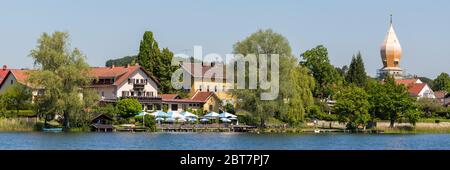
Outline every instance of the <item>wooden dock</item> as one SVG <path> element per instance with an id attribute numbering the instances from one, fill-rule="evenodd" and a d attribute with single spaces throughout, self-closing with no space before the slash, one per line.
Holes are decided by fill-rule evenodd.
<path id="1" fill-rule="evenodd" d="M 253 126 L 241 125 L 237 125 L 217 124 L 200 124 L 194 125 L 184 124 L 186 125 L 180 124 L 165 124 L 161 125 L 157 126 L 158 131 L 165 132 L 247 132 L 255 128 L 257 128 Z"/>

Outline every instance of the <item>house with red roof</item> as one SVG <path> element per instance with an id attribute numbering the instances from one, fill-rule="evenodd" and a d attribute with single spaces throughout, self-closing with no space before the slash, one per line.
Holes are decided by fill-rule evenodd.
<path id="1" fill-rule="evenodd" d="M 437 100 L 444 106 L 448 107 L 450 104 L 450 93 L 449 93 L 445 91 L 438 91 L 434 92 L 436 99 Z"/>
<path id="2" fill-rule="evenodd" d="M 206 63 L 207 62 L 197 63 L 193 62 L 191 63 L 181 63 L 180 66 L 183 72 L 184 79 L 189 79 L 192 81 L 189 88 L 187 86 L 186 90 L 192 93 L 196 93 L 197 91 L 202 92 L 214 92 L 221 100 L 224 105 L 227 102 L 234 103 L 234 99 L 228 91 L 233 88 L 234 84 L 227 82 L 226 73 L 226 65 L 219 63 L 214 62 Z"/>
<path id="3" fill-rule="evenodd" d="M 131 65 L 127 65 L 118 67 L 117 66 L 105 67 L 95 67 L 91 68 L 90 75 L 95 79 L 93 83 L 87 87 L 95 89 L 98 93 L 102 100 L 115 100 L 121 97 L 147 97 L 149 98 L 158 96 L 158 89 L 159 81 L 139 65 L 129 66 Z"/>
<path id="4" fill-rule="evenodd" d="M 182 98 L 176 94 L 158 94 L 159 80 L 140 66 L 136 64 L 132 66 L 128 65 L 124 66 L 98 67 L 91 67 L 90 74 L 94 80 L 87 88 L 95 89 L 100 97 L 100 104 L 111 103 L 115 103 L 121 98 L 136 98 L 142 105 L 144 110 L 161 110 L 165 104 L 171 111 L 180 111 L 189 108 L 194 110 L 201 109 L 205 111 L 214 111 L 218 112 L 221 101 L 217 95 L 213 92 L 205 91 L 197 91 L 188 98 Z M 0 73 L 0 94 L 5 91 L 8 87 L 18 83 L 29 87 L 33 89 L 33 96 L 39 95 L 44 93 L 44 89 L 38 89 L 34 88 L 27 82 L 30 73 L 35 70 L 21 69 L 9 69 L 4 66 Z"/>
<path id="5" fill-rule="evenodd" d="M 407 87 L 408 91 L 412 97 L 416 97 L 417 99 L 424 98 L 436 98 L 434 93 L 432 89 L 430 88 L 428 84 L 424 83 L 418 79 L 412 78 L 414 79 L 399 79 L 395 80 L 396 84 L 401 85 L 403 85 Z"/>
<path id="6" fill-rule="evenodd" d="M 191 97 L 185 98 L 181 98 L 179 95 L 175 94 L 162 94 L 158 97 L 161 97 L 161 106 L 166 104 L 170 112 L 171 111 L 181 111 L 185 110 L 189 108 L 193 110 L 200 110 L 198 109 L 208 112 L 212 112 L 210 111 L 219 112 L 221 105 L 221 99 L 213 92 L 205 92 L 197 91 Z M 155 110 L 160 110 L 159 106 L 156 106 Z"/>
<path id="7" fill-rule="evenodd" d="M 5 92 L 7 88 L 16 84 L 21 84 L 27 86 L 31 88 L 31 86 L 27 81 L 29 74 L 34 70 L 24 69 L 8 69 L 4 66 L 1 72 L 0 73 L 0 94 Z M 37 92 L 42 92 L 42 90 L 36 90 L 38 89 L 34 90 L 33 91 L 33 95 L 37 95 L 39 93 Z"/>

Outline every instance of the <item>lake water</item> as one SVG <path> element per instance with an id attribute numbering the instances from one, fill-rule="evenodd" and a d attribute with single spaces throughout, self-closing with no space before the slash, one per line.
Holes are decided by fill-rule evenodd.
<path id="1" fill-rule="evenodd" d="M 26 132 L 21 133 L 13 132 L 2 132 L 0 135 L 0 149 L 42 150 L 46 149 L 55 150 L 66 149 L 113 150 L 181 150 L 200 149 L 213 150 L 217 149 L 230 150 L 246 150 L 250 149 L 259 150 L 366 150 L 409 150 L 413 149 L 424 150 L 433 149 L 446 150 L 450 150 L 450 134 L 401 134 L 397 135 L 389 134 L 262 134 L 236 133 L 60 133 Z"/>

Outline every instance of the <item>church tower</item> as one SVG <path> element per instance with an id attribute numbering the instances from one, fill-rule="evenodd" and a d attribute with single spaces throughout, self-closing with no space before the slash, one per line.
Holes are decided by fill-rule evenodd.
<path id="1" fill-rule="evenodd" d="M 380 78 L 382 78 L 387 75 L 392 75 L 395 77 L 394 78 L 398 79 L 402 78 L 403 72 L 403 71 L 400 67 L 400 65 L 402 50 L 401 46 L 394 30 L 392 22 L 392 14 L 390 17 L 390 26 L 386 36 L 384 40 L 381 45 L 380 52 L 383 65 L 383 68 L 379 69 L 378 72 Z"/>

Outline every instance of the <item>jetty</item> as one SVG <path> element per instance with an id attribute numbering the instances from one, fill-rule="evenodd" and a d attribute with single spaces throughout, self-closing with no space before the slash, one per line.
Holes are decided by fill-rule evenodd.
<path id="1" fill-rule="evenodd" d="M 241 125 L 218 124 L 158 124 L 157 127 L 158 131 L 165 132 L 247 132 L 252 130 L 256 128 L 255 126 Z"/>

